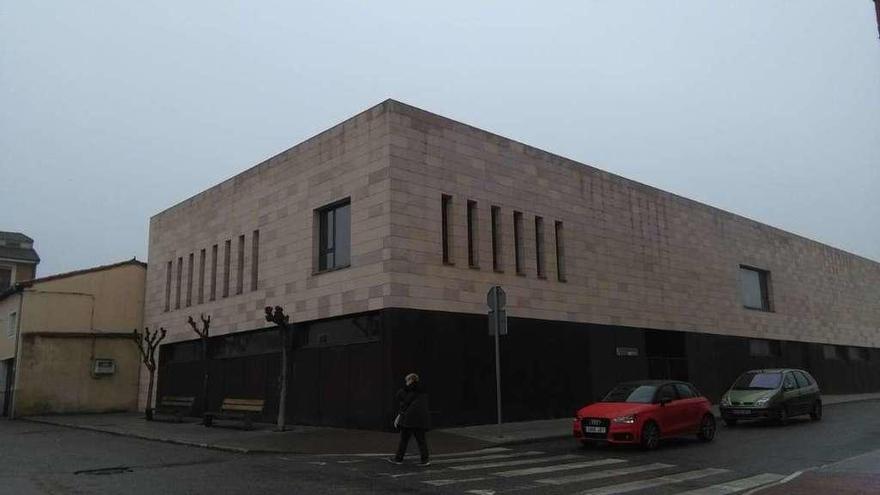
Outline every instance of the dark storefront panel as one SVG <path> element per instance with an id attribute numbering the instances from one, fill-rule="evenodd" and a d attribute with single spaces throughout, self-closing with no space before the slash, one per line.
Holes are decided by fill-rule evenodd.
<path id="1" fill-rule="evenodd" d="M 759 368 L 788 367 L 807 369 L 817 378 L 824 393 L 880 392 L 880 349 L 852 350 L 844 348 L 829 359 L 822 345 L 796 342 L 755 343 L 746 338 L 700 333 L 667 331 L 515 318 L 509 318 L 509 334 L 501 337 L 504 421 L 570 417 L 577 408 L 602 397 L 617 382 L 649 378 L 688 379 L 714 402 L 743 371 Z M 494 341 L 487 333 L 487 316 L 399 309 L 382 311 L 297 325 L 297 333 L 302 345 L 291 357 L 291 379 L 287 407 L 289 420 L 295 423 L 377 429 L 388 429 L 395 412 L 393 397 L 408 372 L 418 372 L 430 394 L 430 405 L 434 427 L 495 422 Z M 217 408 L 225 397 L 263 398 L 267 401 L 263 420 L 274 422 L 277 411 L 279 357 L 277 329 L 267 329 L 211 338 L 209 407 Z M 202 367 L 199 341 L 162 345 L 158 395 L 201 395 Z"/>

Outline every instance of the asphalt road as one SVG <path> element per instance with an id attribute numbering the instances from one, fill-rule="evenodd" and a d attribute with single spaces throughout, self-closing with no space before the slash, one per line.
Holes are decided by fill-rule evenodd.
<path id="1" fill-rule="evenodd" d="M 784 427 L 768 424 L 745 424 L 732 428 L 720 427 L 715 441 L 706 445 L 692 438 L 668 442 L 657 452 L 644 452 L 631 448 L 598 447 L 583 449 L 570 438 L 470 453 L 435 456 L 431 467 L 421 468 L 415 465 L 416 455 L 403 466 L 390 465 L 382 458 L 363 456 L 295 456 L 235 454 L 18 421 L 0 421 L 0 493 L 20 494 L 275 493 L 449 493 L 483 495 L 506 493 L 566 494 L 571 493 L 647 493 L 703 495 L 746 492 L 747 488 L 880 449 L 880 400 L 828 406 L 821 422 L 799 419 Z"/>

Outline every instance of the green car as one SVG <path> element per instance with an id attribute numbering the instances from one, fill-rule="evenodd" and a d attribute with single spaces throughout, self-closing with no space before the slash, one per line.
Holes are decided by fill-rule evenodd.
<path id="1" fill-rule="evenodd" d="M 768 418 L 777 420 L 782 424 L 787 423 L 790 417 L 807 414 L 814 420 L 820 420 L 822 416 L 822 405 L 819 387 L 815 379 L 806 371 L 795 369 L 765 369 L 748 371 L 740 376 L 733 385 L 722 397 L 720 403 L 721 416 L 727 426 L 735 426 L 739 420 Z"/>

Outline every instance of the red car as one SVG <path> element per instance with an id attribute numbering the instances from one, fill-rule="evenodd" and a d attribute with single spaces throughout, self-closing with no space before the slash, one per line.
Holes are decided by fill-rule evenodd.
<path id="1" fill-rule="evenodd" d="M 678 381 L 651 380 L 622 383 L 613 388 L 601 401 L 586 406 L 579 410 L 573 424 L 573 436 L 585 445 L 595 442 L 617 444 L 638 444 L 647 449 L 658 448 L 661 439 L 694 434 L 702 441 L 710 441 L 715 437 L 716 423 L 709 400 L 700 394 L 692 384 Z"/>

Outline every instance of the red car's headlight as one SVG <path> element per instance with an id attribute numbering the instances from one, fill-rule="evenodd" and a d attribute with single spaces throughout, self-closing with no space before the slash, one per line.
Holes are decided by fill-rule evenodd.
<path id="1" fill-rule="evenodd" d="M 612 419 L 612 423 L 625 424 L 631 424 L 635 423 L 636 417 L 636 415 L 628 415 L 624 416 L 616 417 Z"/>

